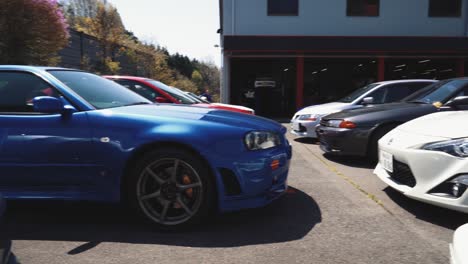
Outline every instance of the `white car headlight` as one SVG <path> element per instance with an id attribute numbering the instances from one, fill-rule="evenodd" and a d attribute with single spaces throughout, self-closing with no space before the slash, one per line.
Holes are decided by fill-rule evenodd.
<path id="1" fill-rule="evenodd" d="M 272 148 L 277 146 L 281 144 L 280 137 L 275 133 L 264 131 L 255 131 L 248 133 L 245 137 L 244 141 L 247 148 L 247 149 L 252 150 L 260 150 Z"/>
<path id="2" fill-rule="evenodd" d="M 320 116 L 315 114 L 307 114 L 303 115 L 300 115 L 298 119 L 300 120 L 313 121 L 317 121 Z"/>
<path id="3" fill-rule="evenodd" d="M 444 152 L 453 156 L 465 158 L 468 157 L 468 137 L 463 139 L 450 140 L 439 142 L 431 143 L 427 144 L 422 147 L 423 150 L 437 151 Z"/>

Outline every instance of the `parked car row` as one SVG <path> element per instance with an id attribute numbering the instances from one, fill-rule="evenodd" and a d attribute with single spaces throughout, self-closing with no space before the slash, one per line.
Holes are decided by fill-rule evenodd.
<path id="1" fill-rule="evenodd" d="M 129 77 L 102 77 L 82 71 L 60 68 L 4 65 L 0 67 L 0 189 L 6 199 L 37 199 L 80 200 L 114 202 L 124 201 L 146 220 L 163 228 L 187 226 L 210 217 L 213 211 L 223 212 L 265 206 L 285 193 L 287 189 L 287 179 L 292 150 L 284 135 L 287 130 L 280 124 L 271 120 L 237 112 L 220 110 L 227 108 L 208 105 L 201 107 L 183 93 L 150 79 Z M 142 96 L 138 93 L 145 87 L 153 87 Z M 159 102 L 170 100 L 171 104 L 154 103 L 154 99 Z"/>
<path id="2" fill-rule="evenodd" d="M 168 86 L 162 82 L 142 77 L 128 76 L 103 76 L 103 77 L 114 81 L 151 101 L 159 103 L 167 103 L 191 105 L 201 107 L 218 109 L 249 114 L 255 114 L 253 109 L 242 106 L 223 104 L 211 103 L 205 100 L 203 100 L 194 94 L 190 95 L 176 88 Z"/>
<path id="3" fill-rule="evenodd" d="M 318 138 L 323 151 L 331 155 L 366 156 L 370 159 L 378 162 L 374 172 L 384 183 L 410 198 L 442 207 L 468 213 L 468 110 L 468 95 L 468 77 L 441 81 L 413 80 L 384 82 L 372 84 L 360 89 L 336 103 L 308 107 L 295 114 L 291 122 L 291 133 L 300 136 Z M 465 249 L 468 237 L 468 224 L 459 228 L 455 233 L 453 241 L 450 247 L 451 263 L 468 263 L 468 256 Z M 404 86 L 410 94 L 404 98 L 402 91 Z M 380 97 L 381 90 L 385 88 L 386 96 Z M 376 101 L 374 95 L 385 99 Z"/>
<path id="4" fill-rule="evenodd" d="M 295 114 L 291 122 L 292 128 L 291 132 L 295 135 L 304 137 L 317 138 L 316 128 L 320 125 L 322 117 L 334 113 L 346 110 L 356 109 L 379 104 L 390 103 L 398 101 L 431 84 L 437 82 L 433 80 L 402 80 L 400 81 L 387 81 L 370 84 L 355 91 L 349 95 L 336 102 L 307 107 L 301 110 Z"/>
<path id="5" fill-rule="evenodd" d="M 356 93 L 353 97 L 357 99 L 353 103 L 360 103 L 361 107 L 346 105 L 347 110 L 319 117 L 320 123 L 315 126 L 316 135 L 323 151 L 332 155 L 366 156 L 370 159 L 379 161 L 375 171 L 376 175 L 391 187 L 412 198 L 436 205 L 468 213 L 468 132 L 468 111 L 456 111 L 460 110 L 468 110 L 468 77 L 435 82 L 425 87 L 421 87 L 431 82 L 419 80 L 388 82 L 372 84 Z M 390 94 L 410 83 L 416 91 L 399 102 L 361 105 L 365 101 L 371 101 L 366 93 L 374 93 L 380 87 L 389 86 L 386 93 Z M 309 113 L 323 113 L 331 110 L 330 104 L 306 108 Z M 297 121 L 305 111 L 301 110 L 293 119 L 293 133 L 297 134 L 296 126 Z"/>

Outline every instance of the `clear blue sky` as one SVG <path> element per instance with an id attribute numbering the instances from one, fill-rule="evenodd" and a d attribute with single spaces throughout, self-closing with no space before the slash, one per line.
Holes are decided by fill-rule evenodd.
<path id="1" fill-rule="evenodd" d="M 219 7 L 218 0 L 108 0 L 108 2 L 114 5 L 118 10 L 127 29 L 134 32 L 137 37 L 143 40 L 150 41 L 165 47 L 172 53 L 178 52 L 193 58 L 205 61 L 210 60 L 220 66 L 220 49 L 213 46 L 219 43 L 219 36 L 216 32 L 219 27 Z"/>

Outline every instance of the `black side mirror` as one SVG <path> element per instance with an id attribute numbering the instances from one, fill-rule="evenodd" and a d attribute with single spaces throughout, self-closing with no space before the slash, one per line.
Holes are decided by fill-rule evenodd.
<path id="1" fill-rule="evenodd" d="M 460 109 L 464 109 L 468 108 L 468 96 L 460 96 L 458 97 L 457 97 L 447 103 L 446 106 L 448 106 L 452 108 L 457 110 Z"/>

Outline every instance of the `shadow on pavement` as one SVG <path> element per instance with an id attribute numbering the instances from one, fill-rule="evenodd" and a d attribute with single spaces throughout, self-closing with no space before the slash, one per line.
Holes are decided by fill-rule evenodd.
<path id="1" fill-rule="evenodd" d="M 468 214 L 463 213 L 436 206 L 411 199 L 407 197 L 395 190 L 389 187 L 383 190 L 391 199 L 405 210 L 413 215 L 418 219 L 443 227 L 454 230 L 464 224 L 468 223 Z"/>
<path id="2" fill-rule="evenodd" d="M 373 169 L 376 165 L 376 162 L 373 162 L 364 157 L 341 156 L 332 155 L 325 153 L 323 155 L 327 160 L 344 165 L 355 168 Z"/>
<path id="3" fill-rule="evenodd" d="M 300 143 L 312 145 L 318 145 L 316 146 L 320 145 L 320 143 L 317 139 L 311 138 L 295 138 L 294 141 Z"/>
<path id="4" fill-rule="evenodd" d="M 321 222 L 321 212 L 316 202 L 308 195 L 298 190 L 292 188 L 288 193 L 267 207 L 218 215 L 209 221 L 186 231 L 172 232 L 166 232 L 158 230 L 147 224 L 143 224 L 139 219 L 121 206 L 104 204 L 65 202 L 11 202 L 7 211 L 6 224 L 8 235 L 14 240 L 82 241 L 85 243 L 67 253 L 78 254 L 94 247 L 102 242 L 116 242 L 142 244 L 155 244 L 191 247 L 235 247 L 240 246 L 291 241 L 300 239 L 307 235 L 316 224 Z"/>

